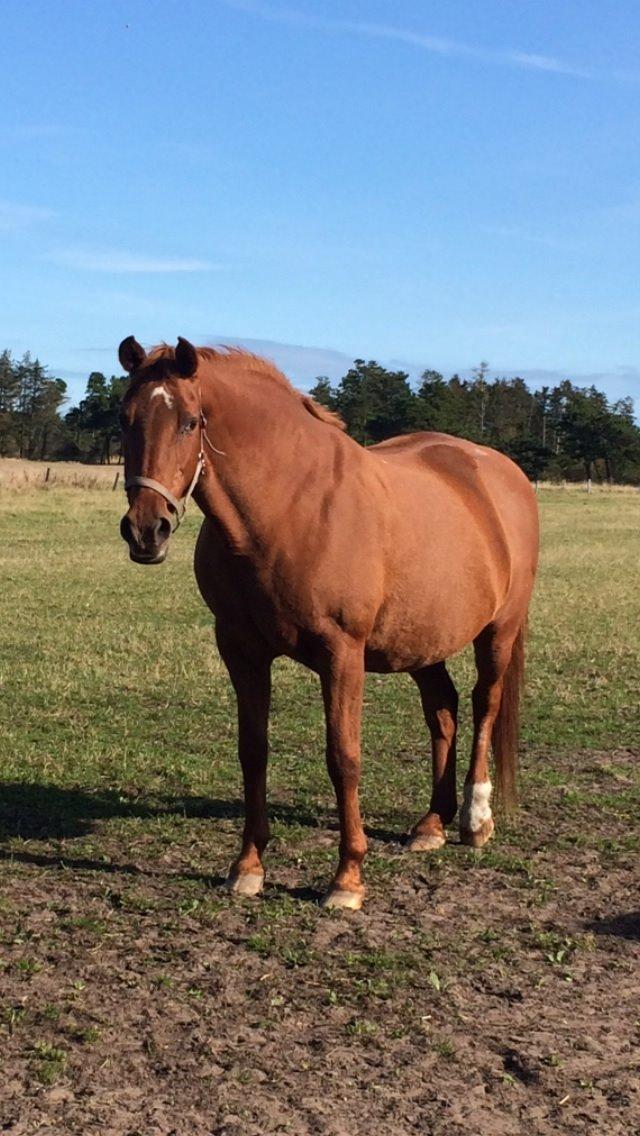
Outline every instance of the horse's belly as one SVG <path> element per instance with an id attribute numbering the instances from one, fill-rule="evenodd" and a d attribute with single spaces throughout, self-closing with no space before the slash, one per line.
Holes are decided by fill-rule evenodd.
<path id="1" fill-rule="evenodd" d="M 461 627 L 431 626 L 427 624 L 413 628 L 397 627 L 386 627 L 375 630 L 365 647 L 365 665 L 367 671 L 382 673 L 417 670 L 449 658 L 469 644 L 490 620 L 482 616 L 474 622 Z"/>
<path id="2" fill-rule="evenodd" d="M 385 600 L 366 643 L 366 668 L 375 671 L 410 671 L 445 660 L 467 646 L 493 618 L 498 604 L 498 584 L 488 567 L 474 574 L 456 573 L 453 564 L 447 574 L 438 572 L 429 580 L 409 581 Z"/>

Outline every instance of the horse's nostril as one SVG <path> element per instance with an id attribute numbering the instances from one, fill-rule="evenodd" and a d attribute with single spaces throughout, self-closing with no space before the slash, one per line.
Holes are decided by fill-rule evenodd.
<path id="1" fill-rule="evenodd" d="M 120 532 L 123 539 L 136 553 L 151 554 L 158 552 L 171 536 L 172 528 L 170 519 L 166 517 L 158 517 L 143 526 L 139 526 L 130 518 L 129 514 L 125 514 L 120 523 Z"/>
<path id="2" fill-rule="evenodd" d="M 158 517 L 144 527 L 141 534 L 144 547 L 148 549 L 157 549 L 167 541 L 171 534 L 172 529 L 170 520 L 165 517 Z"/>
<path id="3" fill-rule="evenodd" d="M 125 542 L 130 543 L 132 538 L 131 523 L 127 514 L 124 515 L 120 523 L 120 532 L 121 536 Z"/>
<path id="4" fill-rule="evenodd" d="M 156 539 L 158 543 L 167 539 L 168 539 L 171 534 L 171 523 L 169 519 L 165 517 L 162 517 L 157 520 L 155 524 Z"/>

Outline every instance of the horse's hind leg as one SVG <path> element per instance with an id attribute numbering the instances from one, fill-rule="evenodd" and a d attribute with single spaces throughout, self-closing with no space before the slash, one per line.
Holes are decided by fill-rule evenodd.
<path id="1" fill-rule="evenodd" d="M 492 791 L 489 769 L 489 754 L 494 726 L 500 711 L 506 673 L 511 660 L 513 647 L 518 631 L 518 627 L 488 625 L 473 642 L 478 676 L 472 695 L 474 730 L 470 767 L 464 785 L 464 798 L 460 813 L 460 839 L 463 844 L 481 848 L 494 833 L 494 823 L 490 804 Z"/>
<path id="2" fill-rule="evenodd" d="M 420 819 L 412 830 L 407 850 L 419 852 L 436 850 L 446 842 L 445 826 L 453 820 L 457 810 L 456 787 L 456 734 L 458 694 L 443 662 L 422 669 L 412 674 L 420 692 L 425 719 L 431 735 L 432 747 L 433 789 L 428 813 Z"/>

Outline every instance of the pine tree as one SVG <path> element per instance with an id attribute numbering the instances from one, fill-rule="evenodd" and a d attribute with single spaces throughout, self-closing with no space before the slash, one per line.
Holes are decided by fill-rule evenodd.
<path id="1" fill-rule="evenodd" d="M 16 413 L 20 388 L 20 383 L 16 368 L 12 361 L 9 350 L 4 350 L 0 355 L 0 456 L 6 456 L 15 453 L 18 449 Z"/>

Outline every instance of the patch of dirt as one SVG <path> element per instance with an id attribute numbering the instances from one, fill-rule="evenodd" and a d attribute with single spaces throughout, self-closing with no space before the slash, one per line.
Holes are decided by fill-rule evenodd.
<path id="1" fill-rule="evenodd" d="M 454 1136 L 607 1132 L 607 1136 L 640 1132 L 640 872 L 630 817 L 637 814 L 637 753 L 580 754 L 564 761 L 558 785 L 535 781 L 544 763 L 531 761 L 526 812 L 479 856 L 454 844 L 429 858 L 409 857 L 380 834 L 370 842 L 367 909 L 355 914 L 323 912 L 315 890 L 328 876 L 337 837 L 332 829 L 297 826 L 289 841 L 284 823 L 269 853 L 269 886 L 261 899 L 243 900 L 225 894 L 217 882 L 237 840 L 238 822 L 231 807 L 227 818 L 184 817 L 170 839 L 156 831 L 154 818 L 142 829 L 96 820 L 89 837 L 18 840 L 9 829 L 0 866 L 0 1130 L 13 1136 L 107 1133 L 111 1136 L 255 1136 L 285 1132 L 301 1136 L 405 1136 L 412 1133 Z M 580 785 L 573 798 L 563 786 Z"/>

